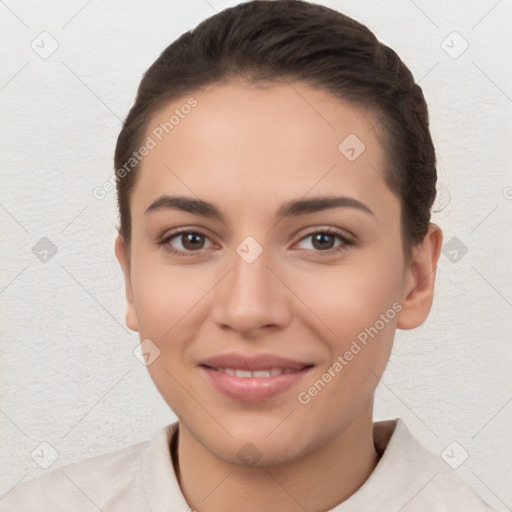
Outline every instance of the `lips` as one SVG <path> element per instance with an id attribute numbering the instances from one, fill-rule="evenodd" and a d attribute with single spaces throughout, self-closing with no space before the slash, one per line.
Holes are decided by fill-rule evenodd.
<path id="1" fill-rule="evenodd" d="M 216 369 L 229 369 L 244 370 L 253 372 L 262 371 L 269 371 L 274 368 L 286 370 L 299 370 L 312 363 L 297 361 L 281 357 L 276 355 L 264 354 L 256 356 L 249 356 L 235 353 L 213 356 L 205 360 L 200 364 Z"/>
<path id="2" fill-rule="evenodd" d="M 234 400 L 249 402 L 260 402 L 276 396 L 296 385 L 313 366 L 311 363 L 292 360 L 273 355 L 246 356 L 241 354 L 225 354 L 206 359 L 198 366 L 216 390 Z"/>
<path id="3" fill-rule="evenodd" d="M 277 376 L 281 375 L 285 373 L 290 373 L 298 370 L 287 368 L 273 368 L 266 370 L 261 370 L 253 371 L 241 369 L 227 368 L 212 368 L 218 371 L 241 378 L 248 378 L 252 377 L 259 378 L 265 378 Z"/>

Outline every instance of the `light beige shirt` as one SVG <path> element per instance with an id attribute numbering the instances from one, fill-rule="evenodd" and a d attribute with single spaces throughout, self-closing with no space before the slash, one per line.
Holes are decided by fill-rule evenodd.
<path id="1" fill-rule="evenodd" d="M 152 439 L 120 450 L 64 466 L 57 470 L 19 485 L 3 496 L 0 502 L 0 512 L 187 512 L 191 510 L 181 491 L 174 472 L 169 444 L 177 432 L 177 423 L 162 428 Z M 424 448 L 411 434 L 401 419 L 394 421 L 374 423 L 374 440 L 377 450 L 383 453 L 377 466 L 366 482 L 348 499 L 336 507 L 331 512 L 487 512 L 492 510 L 478 496 L 439 456 L 435 456 Z"/>

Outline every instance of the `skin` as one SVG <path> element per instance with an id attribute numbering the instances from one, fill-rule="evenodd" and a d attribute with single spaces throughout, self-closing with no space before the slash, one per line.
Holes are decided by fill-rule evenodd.
<path id="1" fill-rule="evenodd" d="M 374 129 L 375 121 L 372 115 L 306 84 L 259 86 L 238 82 L 214 85 L 194 95 L 199 105 L 143 159 L 131 199 L 132 239 L 129 248 L 119 236 L 115 251 L 126 278 L 127 326 L 156 345 L 161 354 L 148 368 L 153 381 L 180 421 L 179 458 L 181 488 L 190 506 L 199 511 L 328 510 L 349 497 L 364 483 L 378 462 L 372 436 L 373 394 L 389 358 L 395 330 L 416 328 L 426 319 L 432 304 L 436 266 L 443 238 L 440 229 L 432 224 L 423 242 L 414 248 L 411 261 L 405 259 L 401 236 L 400 201 L 383 180 L 387 157 Z M 203 358 L 231 351 L 246 354 L 275 354 L 315 365 L 299 384 L 271 399 L 254 404 L 228 398 L 211 386 L 197 366 Z M 397 302 L 403 309 L 307 404 L 298 403 L 297 394 L 309 388 L 350 346 L 353 340 Z M 278 219 L 275 213 L 286 202 L 335 195 L 356 199 L 368 207 L 372 214 L 355 207 L 340 207 Z M 212 202 L 223 215 L 222 220 L 164 207 L 146 214 L 147 207 L 164 194 Z M 157 242 L 180 226 L 206 235 L 203 249 L 188 249 L 192 255 L 172 254 L 166 247 L 185 250 L 179 235 L 161 246 Z M 355 161 L 349 161 L 337 148 L 349 134 L 355 134 L 367 147 Z M 249 235 L 264 249 L 260 256 L 249 265 L 235 249 Z M 311 235 L 335 229 L 352 243 L 328 237 L 338 251 L 319 249 Z M 150 120 L 147 135 L 184 103 L 188 96 L 165 106 Z M 236 453 L 250 441 L 262 458 L 252 467 L 245 467 Z"/>

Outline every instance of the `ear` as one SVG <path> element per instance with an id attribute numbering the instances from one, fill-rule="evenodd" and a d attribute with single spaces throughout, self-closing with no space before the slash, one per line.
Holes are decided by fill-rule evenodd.
<path id="1" fill-rule="evenodd" d="M 404 286 L 402 300 L 402 309 L 397 318 L 397 329 L 412 329 L 421 325 L 426 319 L 431 309 L 433 298 L 437 265 L 441 251 L 443 235 L 441 230 L 436 224 L 430 224 L 428 231 L 422 242 L 412 249 L 412 259 L 405 270 Z"/>
<path id="2" fill-rule="evenodd" d="M 131 280 L 131 272 L 129 248 L 126 245 L 122 237 L 118 235 L 115 242 L 115 253 L 124 275 L 125 283 L 125 290 L 127 302 L 126 322 L 128 327 L 135 332 L 139 330 L 137 317 L 133 299 L 133 292 Z"/>

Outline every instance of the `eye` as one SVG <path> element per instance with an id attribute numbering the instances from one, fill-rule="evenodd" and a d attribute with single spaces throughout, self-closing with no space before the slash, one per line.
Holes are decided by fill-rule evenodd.
<path id="1" fill-rule="evenodd" d="M 316 252 L 334 252 L 345 248 L 353 243 L 348 238 L 335 231 L 327 229 L 308 234 L 308 235 L 301 239 L 297 245 L 298 248 L 303 249 L 312 250 Z"/>
<path id="2" fill-rule="evenodd" d="M 209 248 L 214 246 L 213 242 L 204 234 L 196 231 L 184 231 L 174 232 L 158 243 L 164 246 L 169 251 L 173 253 L 186 253 L 197 252 L 203 249 Z"/>

